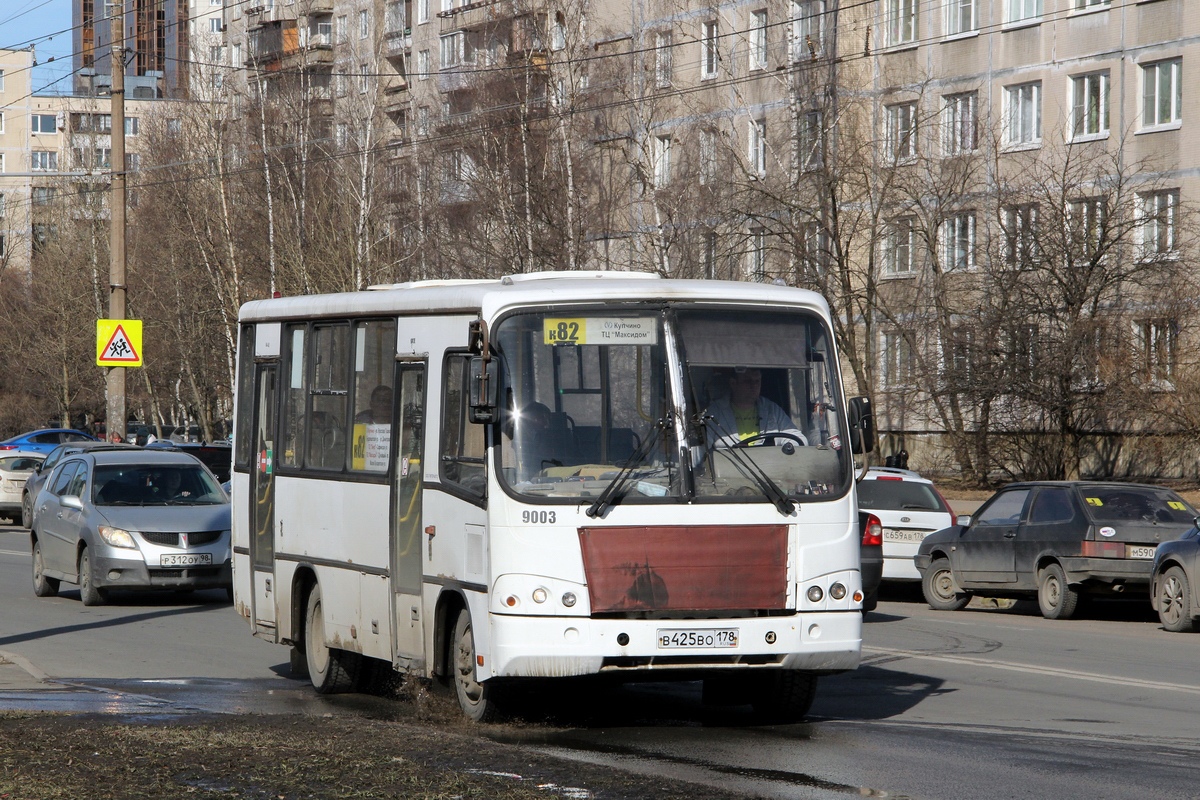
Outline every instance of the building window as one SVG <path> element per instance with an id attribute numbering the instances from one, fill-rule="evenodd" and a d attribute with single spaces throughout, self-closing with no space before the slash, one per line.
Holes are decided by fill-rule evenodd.
<path id="1" fill-rule="evenodd" d="M 662 189 L 669 183 L 671 175 L 671 150 L 672 140 L 669 136 L 655 136 L 653 143 L 653 188 Z"/>
<path id="2" fill-rule="evenodd" d="M 40 151 L 36 150 L 31 152 L 31 171 L 57 171 L 58 157 L 57 151 Z"/>
<path id="3" fill-rule="evenodd" d="M 139 122 L 137 117 L 125 117 L 124 130 L 126 136 L 136 136 L 139 132 Z"/>
<path id="4" fill-rule="evenodd" d="M 550 27 L 550 49 L 553 51 L 560 51 L 566 48 L 566 28 L 565 17 L 562 12 L 556 12 Z"/>
<path id="5" fill-rule="evenodd" d="M 348 127 L 348 123 L 337 123 L 335 129 L 335 146 L 339 149 L 345 149 L 347 146 L 349 138 Z"/>
<path id="6" fill-rule="evenodd" d="M 0 69 L 0 92 L 4 91 L 4 70 Z"/>
<path id="7" fill-rule="evenodd" d="M 336 17 L 336 38 L 339 43 L 345 42 L 347 40 L 348 30 L 348 22 L 346 14 Z"/>
<path id="8" fill-rule="evenodd" d="M 701 58 L 702 78 L 714 78 L 717 74 L 719 57 L 718 36 L 718 24 L 716 20 L 711 20 L 703 23 L 702 30 L 702 54 Z"/>
<path id="9" fill-rule="evenodd" d="M 417 117 L 416 124 L 417 134 L 421 136 L 427 135 L 429 130 L 429 121 L 430 115 L 428 106 L 419 106 L 417 109 Z"/>
<path id="10" fill-rule="evenodd" d="M 915 374 L 915 359 L 911 343 L 905 334 L 899 333 L 887 333 L 883 336 L 882 359 L 882 381 L 884 386 L 890 388 L 898 388 L 912 385 Z"/>
<path id="11" fill-rule="evenodd" d="M 1142 195 L 1142 240 L 1143 254 L 1147 257 L 1168 255 L 1176 251 L 1178 244 L 1177 235 L 1178 213 L 1180 194 L 1179 189 L 1171 189 Z"/>
<path id="12" fill-rule="evenodd" d="M 429 19 L 430 0 L 416 0 L 417 10 L 417 23 L 422 24 L 427 23 Z"/>
<path id="13" fill-rule="evenodd" d="M 0 233 L 0 258 L 4 257 L 6 252 L 5 248 L 6 244 L 6 238 L 4 234 Z"/>
<path id="14" fill-rule="evenodd" d="M 893 160 L 900 161 L 914 158 L 917 153 L 917 103 L 907 102 L 886 107 L 886 123 L 885 142 L 888 156 Z"/>
<path id="15" fill-rule="evenodd" d="M 822 51 L 823 29 L 825 10 L 825 0 L 793 0 L 792 7 L 791 37 L 792 41 L 792 60 L 797 61 L 807 58 L 814 58 Z"/>
<path id="16" fill-rule="evenodd" d="M 961 93 L 944 97 L 944 107 L 943 148 L 946 155 L 955 155 L 974 151 L 977 146 L 977 92 Z"/>
<path id="17" fill-rule="evenodd" d="M 818 278 L 824 275 L 830 259 L 831 248 L 828 233 L 820 223 L 815 221 L 804 222 L 800 230 L 801 261 L 810 277 Z"/>
<path id="18" fill-rule="evenodd" d="M 665 32 L 660 31 L 655 34 L 655 51 L 654 49 L 656 86 L 660 88 L 671 86 L 673 69 L 672 60 L 672 36 L 669 31 Z"/>
<path id="19" fill-rule="evenodd" d="M 5 172 L 5 154 L 0 153 L 0 173 Z"/>
<path id="20" fill-rule="evenodd" d="M 223 29 L 222 24 L 222 20 L 219 18 L 209 18 L 210 26 L 210 33 L 221 33 Z"/>
<path id="21" fill-rule="evenodd" d="M 949 359 L 943 365 L 943 369 L 949 371 L 945 376 L 950 384 L 960 391 L 969 387 L 974 382 L 975 374 L 975 332 L 973 328 L 966 326 L 959 326 L 950 330 L 948 338 Z"/>
<path id="22" fill-rule="evenodd" d="M 914 42 L 917 34 L 918 12 L 918 0 L 885 0 L 886 6 L 886 34 L 885 41 L 887 45 L 891 46 Z"/>
<path id="23" fill-rule="evenodd" d="M 1109 110 L 1108 106 L 1109 80 L 1108 72 L 1098 72 L 1072 78 L 1072 130 L 1074 138 L 1107 134 L 1109 130 Z"/>
<path id="24" fill-rule="evenodd" d="M 38 187 L 32 187 L 31 201 L 33 206 L 44 206 L 48 205 L 54 200 L 56 193 L 56 189 L 52 187 Z"/>
<path id="25" fill-rule="evenodd" d="M 752 12 L 751 17 L 749 36 L 749 70 L 759 70 L 767 68 L 767 14 L 765 10 Z"/>
<path id="26" fill-rule="evenodd" d="M 1135 324 L 1135 334 L 1137 338 L 1141 361 L 1141 370 L 1145 379 L 1155 382 L 1169 382 L 1174 380 L 1176 355 L 1176 341 L 1178 333 L 1178 325 L 1175 320 L 1144 320 Z"/>
<path id="27" fill-rule="evenodd" d="M 1105 241 L 1105 230 L 1106 216 L 1103 198 L 1084 198 L 1068 203 L 1068 217 L 1071 251 L 1076 264 L 1092 260 L 1098 256 Z"/>
<path id="28" fill-rule="evenodd" d="M 717 174 L 717 153 L 718 135 L 716 131 L 711 129 L 701 129 L 699 136 L 699 158 L 700 162 L 699 181 L 701 185 L 706 185 L 715 179 Z"/>
<path id="29" fill-rule="evenodd" d="M 953 35 L 961 34 L 977 30 L 978 24 L 976 9 L 976 0 L 947 0 L 946 10 L 947 14 L 946 25 L 947 35 Z"/>
<path id="30" fill-rule="evenodd" d="M 1011 22 L 1015 22 L 1040 17 L 1042 13 L 1042 4 L 1043 0 L 1006 0 L 1006 21 Z"/>
<path id="31" fill-rule="evenodd" d="M 1181 81 L 1182 59 L 1173 59 L 1143 66 L 1143 126 L 1149 127 L 1174 123 L 1181 121 L 1182 85 Z"/>
<path id="32" fill-rule="evenodd" d="M 418 80 L 425 80 L 429 77 L 430 71 L 430 54 L 429 50 L 420 50 L 417 54 L 417 76 Z"/>
<path id="33" fill-rule="evenodd" d="M 3 218 L 5 215 L 5 195 L 2 193 L 0 193 L 0 218 Z"/>
<path id="34" fill-rule="evenodd" d="M 767 160 L 766 155 L 766 119 L 753 119 L 749 121 L 748 134 L 748 155 L 750 167 L 752 174 L 761 177 L 765 176 Z"/>
<path id="35" fill-rule="evenodd" d="M 800 156 L 802 167 L 806 169 L 814 168 L 823 164 L 823 116 L 821 111 L 815 110 L 806 111 L 801 119 L 800 136 Z"/>
<path id="36" fill-rule="evenodd" d="M 1033 204 L 1021 204 L 1006 207 L 1003 212 L 1003 230 L 1005 237 L 1005 259 L 1007 267 L 1015 269 L 1028 269 L 1033 267 L 1038 252 L 1036 235 L 1037 219 L 1037 206 Z"/>
<path id="37" fill-rule="evenodd" d="M 885 276 L 906 276 L 914 274 L 916 270 L 916 236 L 915 219 L 911 217 L 900 217 L 892 222 L 884 239 L 884 250 L 882 257 Z"/>
<path id="38" fill-rule="evenodd" d="M 241 66 L 242 60 L 242 45 L 239 43 L 234 43 L 231 48 L 231 58 L 230 65 L 236 67 Z"/>
<path id="39" fill-rule="evenodd" d="M 1080 10 L 1109 7 L 1111 0 L 1073 0 L 1073 9 Z"/>
<path id="40" fill-rule="evenodd" d="M 136 153 L 125 153 L 125 172 L 137 172 L 140 168 L 140 154 Z"/>
<path id="41" fill-rule="evenodd" d="M 365 94 L 369 88 L 369 68 L 367 63 L 360 64 L 359 83 L 359 89 L 360 93 Z"/>
<path id="42" fill-rule="evenodd" d="M 1040 90 L 1040 82 L 1005 87 L 1005 143 L 1011 146 L 1040 144 L 1041 136 Z"/>
<path id="43" fill-rule="evenodd" d="M 965 270 L 975 268 L 975 238 L 976 214 L 972 211 L 953 214 L 943 224 L 942 238 L 943 244 L 943 270 Z"/>
<path id="44" fill-rule="evenodd" d="M 751 281 L 761 283 L 767 282 L 766 249 L 766 230 L 762 228 L 755 228 L 750 231 L 750 249 L 748 255 L 749 262 L 748 267 L 748 273 Z"/>
<path id="45" fill-rule="evenodd" d="M 36 134 L 52 134 L 57 133 L 57 119 L 56 115 L 50 114 L 45 115 L 41 114 L 35 114 L 31 116 L 32 132 Z M 2 116 L 0 116 L 0 129 L 2 129 Z"/>
<path id="46" fill-rule="evenodd" d="M 440 67 L 444 69 L 457 66 L 464 62 L 465 56 L 465 33 L 461 31 L 440 36 Z"/>
<path id="47" fill-rule="evenodd" d="M 359 38 L 364 39 L 368 38 L 370 31 L 370 22 L 369 13 L 366 9 L 359 12 Z"/>

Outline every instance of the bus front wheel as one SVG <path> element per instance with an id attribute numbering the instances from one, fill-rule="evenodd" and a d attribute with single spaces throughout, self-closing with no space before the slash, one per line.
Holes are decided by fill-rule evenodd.
<path id="1" fill-rule="evenodd" d="M 475 670 L 477 659 L 474 643 L 472 622 L 468 610 L 464 608 L 459 613 L 454 629 L 451 645 L 452 649 L 453 677 L 456 695 L 461 709 L 467 717 L 476 722 L 489 722 L 499 718 L 499 711 L 495 681 L 482 682 L 477 680 Z"/>
<path id="2" fill-rule="evenodd" d="M 315 585 L 309 595 L 306 616 L 304 651 L 310 680 L 317 692 L 324 694 L 345 692 L 354 688 L 355 678 L 352 662 L 357 655 L 328 647 L 326 642 L 321 593 L 319 585 Z"/>

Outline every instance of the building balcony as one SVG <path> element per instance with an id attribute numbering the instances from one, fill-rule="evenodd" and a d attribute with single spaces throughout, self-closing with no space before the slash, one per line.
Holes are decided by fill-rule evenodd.
<path id="1" fill-rule="evenodd" d="M 383 57 L 391 59 L 400 58 L 406 55 L 411 48 L 412 44 L 411 28 L 405 28 L 394 30 L 384 30 Z"/>
<path id="2" fill-rule="evenodd" d="M 384 112 L 388 114 L 402 113 L 407 109 L 410 100 L 409 83 L 403 76 L 395 76 L 384 79 L 381 104 Z"/>
<path id="3" fill-rule="evenodd" d="M 444 34 L 460 30 L 467 30 L 485 27 L 503 20 L 510 19 L 513 15 L 510 4 L 503 4 L 496 0 L 479 0 L 463 6 L 439 13 L 440 32 Z"/>

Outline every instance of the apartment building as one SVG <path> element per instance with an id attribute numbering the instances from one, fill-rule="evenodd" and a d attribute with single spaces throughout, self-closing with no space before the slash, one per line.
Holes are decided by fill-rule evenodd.
<path id="1" fill-rule="evenodd" d="M 9 273 L 30 274 L 36 252 L 62 230 L 63 225 L 86 219 L 106 219 L 111 166 L 111 107 L 109 97 L 32 94 L 33 51 L 0 50 L 0 263 Z M 170 125 L 171 109 L 179 107 L 172 101 L 130 99 L 125 104 L 126 169 L 134 176 L 140 168 L 146 124 Z"/>
<path id="2" fill-rule="evenodd" d="M 122 0 L 124 46 L 128 53 L 125 69 L 127 96 L 145 98 L 186 97 L 189 89 L 189 65 L 193 59 L 189 35 L 192 29 L 188 22 L 192 4 L 207 0 Z M 74 94 L 106 94 L 111 84 L 111 45 L 113 37 L 111 7 L 105 0 L 72 0 Z"/>

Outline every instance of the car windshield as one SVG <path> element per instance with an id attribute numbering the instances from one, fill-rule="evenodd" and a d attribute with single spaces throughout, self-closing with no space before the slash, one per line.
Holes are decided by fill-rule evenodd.
<path id="1" fill-rule="evenodd" d="M 207 471 L 197 465 L 97 465 L 93 485 L 93 502 L 99 506 L 130 505 L 213 505 L 227 502 L 226 496 Z"/>
<path id="2" fill-rule="evenodd" d="M 1081 493 L 1093 518 L 1099 523 L 1148 522 L 1188 525 L 1193 521 L 1197 513 L 1185 500 L 1173 491 L 1148 487 L 1088 485 L 1081 487 Z"/>
<path id="3" fill-rule="evenodd" d="M 863 480 L 858 486 L 858 500 L 860 509 L 875 510 L 879 509 L 925 511 L 950 513 L 948 509 L 931 484 L 919 482 L 887 479 Z"/>
<path id="4" fill-rule="evenodd" d="M 800 310 L 774 311 L 693 307 L 687 304 L 639 305 L 619 309 L 515 314 L 498 323 L 493 340 L 501 365 L 500 453 L 502 482 L 518 495 L 538 497 L 644 502 L 675 502 L 687 496 L 743 502 L 780 502 L 784 499 L 831 499 L 844 495 L 851 476 L 831 334 L 816 314 Z"/>

